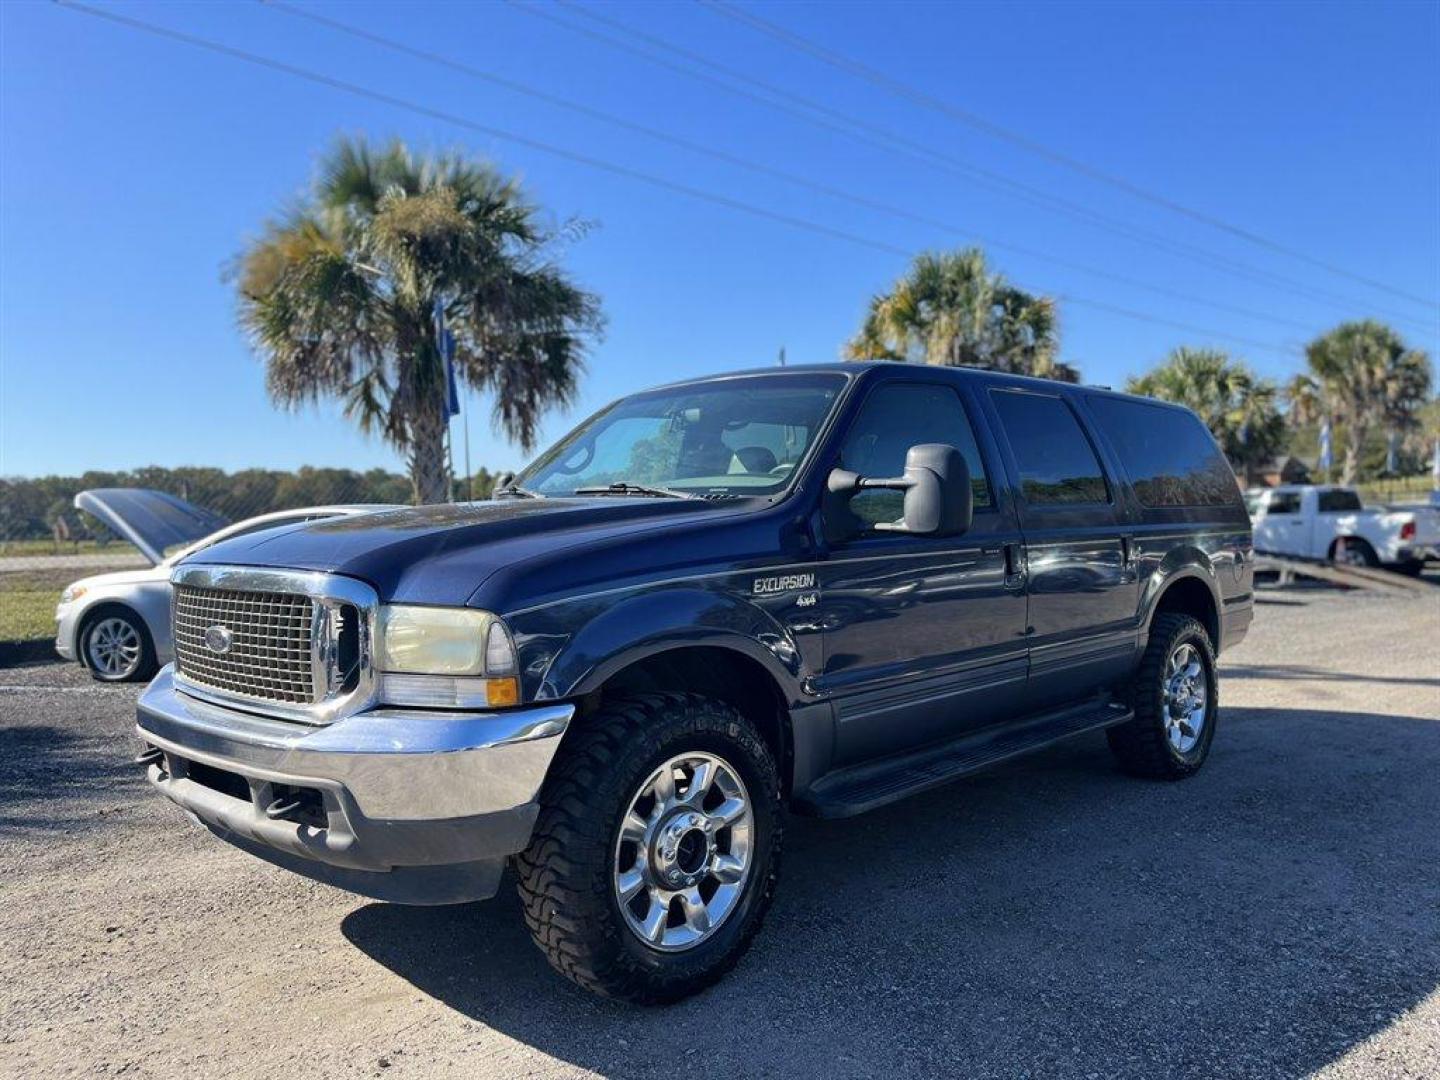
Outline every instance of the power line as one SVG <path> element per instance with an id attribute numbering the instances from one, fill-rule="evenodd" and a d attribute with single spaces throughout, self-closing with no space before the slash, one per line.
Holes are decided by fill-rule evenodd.
<path id="1" fill-rule="evenodd" d="M 1295 249 L 1143 187 L 1127 179 L 1104 170 L 937 97 L 852 58 L 839 53 L 724 0 L 697 0 L 701 5 L 880 88 L 896 96 L 928 108 L 994 138 L 1002 140 L 1087 177 L 1113 187 L 1129 195 L 1257 246 L 1428 308 L 1440 308 L 1436 301 L 1415 295 Z"/>
<path id="2" fill-rule="evenodd" d="M 923 163 L 964 177 L 972 182 L 1144 245 L 1187 257 L 1242 278 L 1285 289 L 1307 299 L 1361 311 L 1373 311 L 1433 333 L 1436 328 L 1410 314 L 1349 298 L 1117 219 L 929 147 L 882 126 L 866 122 L 807 97 L 739 71 L 696 52 L 570 0 L 558 0 L 546 6 L 507 0 L 515 9 L 589 39 L 780 112 L 891 153 L 897 151 Z M 555 13 L 555 5 L 643 44 L 637 45 Z M 667 59 L 667 55 L 681 58 L 684 64 Z"/>
<path id="3" fill-rule="evenodd" d="M 490 125 L 374 89 L 196 35 L 71 0 L 53 0 L 60 7 L 159 37 L 222 55 L 332 89 L 433 119 L 616 175 L 781 224 L 907 259 L 913 254 L 908 249 L 685 184 Z M 1111 311 L 1123 316 L 1227 340 L 1290 356 L 1293 349 L 1221 331 L 1217 331 L 1116 307 L 1074 295 L 1058 294 L 1057 299 Z"/>
<path id="4" fill-rule="evenodd" d="M 324 15 L 302 9 L 281 0 L 257 0 L 269 9 L 316 23 L 327 28 L 572 112 L 762 175 L 774 177 L 803 188 L 865 208 L 983 242 L 992 247 L 1007 250 L 1160 295 L 1304 331 L 1314 330 L 1311 324 L 1223 302 L 1213 301 L 1032 248 L 989 237 L 964 227 L 874 199 L 750 159 L 586 105 L 454 59 Z"/>

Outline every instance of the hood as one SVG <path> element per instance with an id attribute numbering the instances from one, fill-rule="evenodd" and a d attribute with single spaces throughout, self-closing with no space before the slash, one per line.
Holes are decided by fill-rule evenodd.
<path id="1" fill-rule="evenodd" d="M 643 497 L 629 498 L 607 496 L 444 504 L 325 520 L 223 541 L 182 561 L 189 564 L 223 564 L 325 571 L 360 578 L 375 587 L 384 601 L 463 605 L 496 570 L 570 547 L 650 532 L 667 525 L 735 512 L 736 502 Z"/>
<path id="2" fill-rule="evenodd" d="M 170 569 L 157 566 L 144 569 L 124 570 L 88 576 L 77 580 L 71 585 L 82 585 L 89 589 L 97 589 L 106 587 L 139 584 L 160 581 L 168 581 Z"/>
<path id="3" fill-rule="evenodd" d="M 110 488 L 81 491 L 74 498 L 74 507 L 96 517 L 117 535 L 129 541 L 153 564 L 161 563 L 167 548 L 189 544 L 216 531 L 227 523 L 225 518 L 164 492 L 148 489 Z"/>

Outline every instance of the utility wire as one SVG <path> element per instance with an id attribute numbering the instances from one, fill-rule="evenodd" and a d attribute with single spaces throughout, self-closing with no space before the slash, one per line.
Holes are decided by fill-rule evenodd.
<path id="1" fill-rule="evenodd" d="M 887 152 L 899 152 L 926 164 L 962 176 L 975 183 L 1145 245 L 1184 256 L 1242 278 L 1285 289 L 1304 298 L 1359 311 L 1375 311 L 1433 333 L 1435 328 L 1410 314 L 1353 299 L 1117 219 L 932 148 L 882 126 L 866 122 L 817 101 L 719 63 L 703 55 L 570 0 L 543 5 L 507 0 L 515 9 L 664 68 Z M 576 15 L 625 36 L 620 38 L 574 21 Z M 571 17 L 561 16 L 553 8 L 562 6 Z M 680 57 L 680 63 L 666 57 Z"/>
<path id="2" fill-rule="evenodd" d="M 303 19 L 333 30 L 537 100 L 748 171 L 775 178 L 851 204 L 975 240 L 985 244 L 1171 298 L 1307 332 L 1314 329 L 1312 324 L 1218 301 L 1214 301 L 1022 245 L 989 237 L 961 226 L 871 198 L 709 146 L 686 137 L 663 131 L 485 70 L 441 54 L 411 46 L 384 35 L 277 0 L 257 0 L 268 9 Z"/>
<path id="3" fill-rule="evenodd" d="M 953 104 L 848 56 L 822 46 L 812 40 L 724 0 L 697 0 L 701 5 L 903 99 L 925 107 L 994 138 L 1009 143 L 1089 178 L 1113 187 L 1129 195 L 1257 246 L 1428 308 L 1440 308 L 1434 299 L 1421 297 L 1295 249 L 1153 191 Z"/>
<path id="4" fill-rule="evenodd" d="M 346 93 L 522 146 L 602 171 L 788 226 L 904 258 L 913 255 L 908 249 L 695 187 L 509 131 L 358 84 L 192 34 L 72 0 L 53 0 L 59 7 L 169 40 L 215 53 Z M 1068 294 L 1056 294 L 1058 300 L 1108 311 L 1127 317 L 1226 340 L 1285 355 L 1293 355 L 1293 348 L 1175 321 Z"/>

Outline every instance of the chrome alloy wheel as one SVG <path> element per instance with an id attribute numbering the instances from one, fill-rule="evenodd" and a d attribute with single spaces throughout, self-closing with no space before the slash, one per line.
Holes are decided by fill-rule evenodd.
<path id="1" fill-rule="evenodd" d="M 1172 653 L 1166 665 L 1165 686 L 1165 710 L 1164 719 L 1167 738 L 1173 749 L 1182 754 L 1189 753 L 1199 741 L 1205 721 L 1209 695 L 1208 676 L 1199 651 L 1192 644 L 1182 643 Z"/>
<path id="2" fill-rule="evenodd" d="M 90 631 L 86 640 L 86 653 L 92 669 L 106 679 L 120 680 L 133 675 L 141 663 L 143 650 L 139 631 L 128 621 L 117 616 L 101 619 Z"/>
<path id="3" fill-rule="evenodd" d="M 755 827 L 750 797 L 736 770 L 720 757 L 709 753 L 685 753 L 672 758 L 648 777 L 633 797 L 621 823 L 614 850 L 612 879 L 619 907 L 630 930 L 649 947 L 666 952 L 680 952 L 707 940 L 736 909 L 751 871 Z"/>

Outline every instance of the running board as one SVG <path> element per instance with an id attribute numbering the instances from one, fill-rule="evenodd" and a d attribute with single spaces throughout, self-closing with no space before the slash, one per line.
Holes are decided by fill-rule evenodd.
<path id="1" fill-rule="evenodd" d="M 798 813 L 828 818 L 849 817 L 919 793 L 1002 762 L 1091 731 L 1104 729 L 1131 720 L 1133 712 L 1117 702 L 1091 702 L 1016 724 L 982 730 L 938 747 L 931 747 L 913 753 L 845 769 L 825 777 L 795 802 Z"/>

